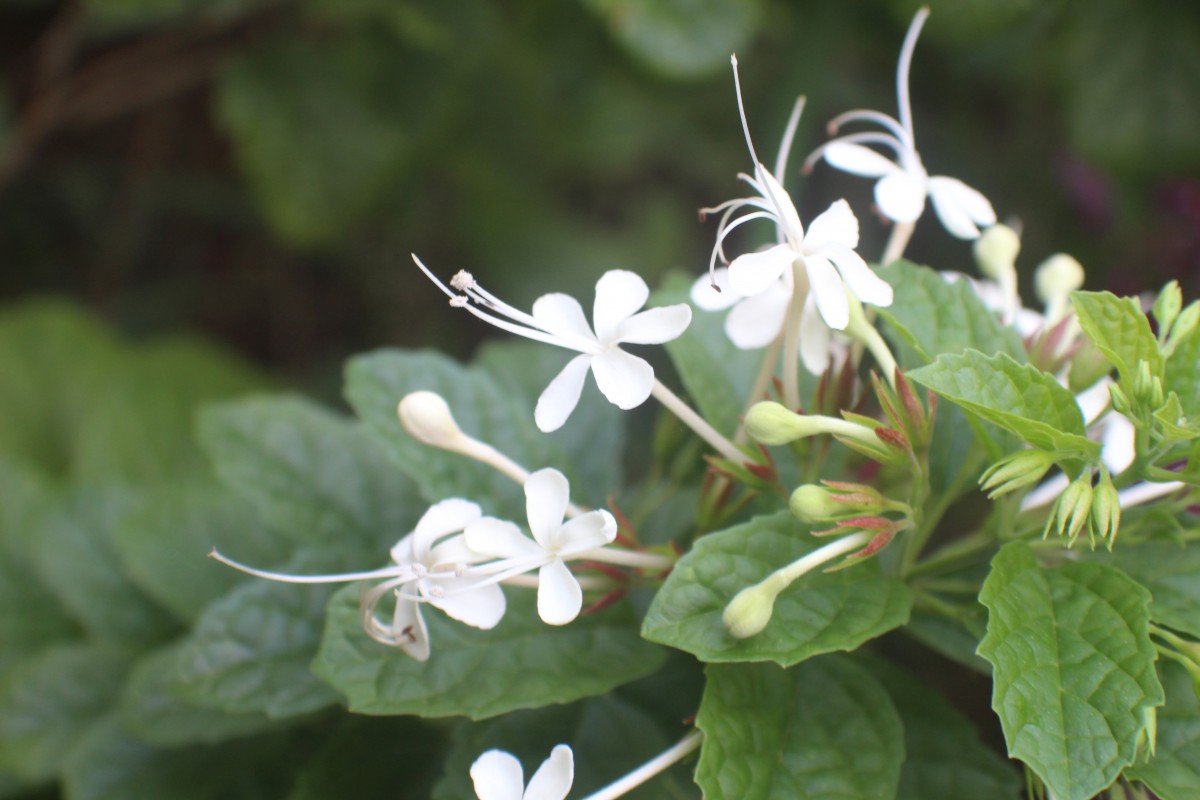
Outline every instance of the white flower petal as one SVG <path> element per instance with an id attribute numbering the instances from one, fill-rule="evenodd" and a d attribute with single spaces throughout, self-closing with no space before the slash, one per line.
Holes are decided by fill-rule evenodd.
<path id="1" fill-rule="evenodd" d="M 487 578 L 470 577 L 472 578 L 449 578 L 442 580 L 427 578 L 421 582 L 424 587 L 438 585 L 447 593 L 440 597 L 425 593 L 428 603 L 441 610 L 453 619 L 474 627 L 486 630 L 493 628 L 504 615 L 506 608 L 506 599 L 499 585 L 494 583 L 479 584 Z"/>
<path id="2" fill-rule="evenodd" d="M 422 617 L 419 603 L 398 595 L 393 615 L 392 628 L 387 632 L 408 656 L 419 662 L 427 661 L 431 651 L 427 627 Z M 367 620 L 375 625 L 379 625 L 378 620 Z"/>
<path id="3" fill-rule="evenodd" d="M 893 299 L 893 287 L 878 276 L 854 250 L 837 245 L 829 245 L 821 253 L 834 263 L 846 286 L 860 301 L 882 307 L 891 306 Z"/>
<path id="4" fill-rule="evenodd" d="M 523 800 L 565 800 L 573 782 L 573 754 L 569 746 L 559 745 L 552 750 L 551 754 L 543 763 L 531 779 L 528 787 L 525 791 Z"/>
<path id="5" fill-rule="evenodd" d="M 927 186 L 924 178 L 904 171 L 897 171 L 883 178 L 876 183 L 874 190 L 875 200 L 883 214 L 897 223 L 914 223 L 921 215 L 925 206 Z"/>
<path id="6" fill-rule="evenodd" d="M 582 337 L 591 341 L 596 338 L 587 321 L 581 305 L 574 297 L 560 293 L 551 293 L 540 297 L 533 303 L 532 316 L 546 331 L 561 337 Z"/>
<path id="7" fill-rule="evenodd" d="M 608 511 L 598 510 L 583 514 L 569 521 L 556 532 L 554 546 L 556 554 L 565 557 L 604 546 L 611 543 L 616 538 L 617 526 L 616 521 Z"/>
<path id="8" fill-rule="evenodd" d="M 738 294 L 733 291 L 729 284 L 727 268 L 719 268 L 713 271 L 711 278 L 708 274 L 701 275 L 694 283 L 690 291 L 690 299 L 699 308 L 706 311 L 716 311 L 728 308 L 735 304 L 740 298 Z M 714 282 L 720 290 L 712 288 Z"/>
<path id="9" fill-rule="evenodd" d="M 849 321 L 849 306 L 845 294 L 845 287 L 839 274 L 828 260 L 819 255 L 805 256 L 805 264 L 810 284 L 810 290 L 815 296 L 816 304 L 821 316 L 829 327 L 838 330 L 844 330 Z"/>
<path id="10" fill-rule="evenodd" d="M 470 768 L 470 774 L 478 800 L 522 800 L 524 789 L 523 771 L 520 762 L 509 753 L 499 750 L 489 750 L 477 758 Z"/>
<path id="11" fill-rule="evenodd" d="M 540 431 L 549 432 L 559 429 L 570 416 L 578 402 L 592 357 L 585 354 L 574 357 L 551 382 L 540 396 L 535 409 L 535 421 Z"/>
<path id="12" fill-rule="evenodd" d="M 807 370 L 814 375 L 821 375 L 829 366 L 831 350 L 831 333 L 816 307 L 814 294 L 810 293 L 806 298 L 801 314 L 799 330 L 799 349 L 802 362 Z"/>
<path id="13" fill-rule="evenodd" d="M 643 307 L 649 296 L 649 290 L 643 279 L 635 273 L 627 270 L 612 270 L 605 273 L 597 283 L 593 311 L 593 321 L 597 337 L 602 342 L 612 342 L 617 327 Z"/>
<path id="14" fill-rule="evenodd" d="M 857 247 L 859 236 L 859 223 L 846 200 L 841 199 L 834 202 L 830 207 L 811 222 L 803 244 L 803 254 L 819 253 L 830 244 L 838 244 L 851 249 Z"/>
<path id="15" fill-rule="evenodd" d="M 466 541 L 471 550 L 489 556 L 503 558 L 540 557 L 545 553 L 538 544 L 524 534 L 514 523 L 490 517 L 485 517 L 468 526 L 465 532 Z"/>
<path id="16" fill-rule="evenodd" d="M 785 229 L 785 236 L 799 242 L 805 235 L 805 231 L 798 213 L 789 195 L 776 178 L 772 175 L 760 164 L 756 172 L 764 182 L 764 187 L 770 190 L 762 193 L 769 206 L 777 212 Z"/>
<path id="17" fill-rule="evenodd" d="M 831 140 L 824 148 L 822 155 L 830 165 L 840 170 L 864 177 L 881 177 L 899 171 L 899 167 L 890 159 L 869 148 L 856 144 Z"/>
<path id="18" fill-rule="evenodd" d="M 764 251 L 744 254 L 734 259 L 729 268 L 730 288 L 740 296 L 753 296 L 766 289 L 789 269 L 797 256 L 796 252 L 790 245 L 782 244 L 773 246 Z"/>
<path id="19" fill-rule="evenodd" d="M 945 228 L 953 235 L 962 239 L 974 239 L 980 235 L 979 225 L 986 226 L 996 223 L 995 213 L 990 204 L 982 194 L 955 179 L 942 176 L 929 178 L 929 192 L 935 211 Z"/>
<path id="20" fill-rule="evenodd" d="M 544 548 L 549 547 L 551 538 L 561 527 L 569 501 L 569 482 L 561 472 L 553 468 L 544 468 L 531 474 L 524 484 L 527 517 L 533 538 Z"/>
<path id="21" fill-rule="evenodd" d="M 726 333 L 735 346 L 741 349 L 755 349 L 767 346 L 781 333 L 792 294 L 791 289 L 781 281 L 777 281 L 758 295 L 741 300 L 729 313 L 724 326 Z"/>
<path id="22" fill-rule="evenodd" d="M 482 560 L 486 557 L 470 549 L 464 534 L 460 534 L 444 540 L 431 549 L 427 560 L 423 562 L 427 567 L 441 564 L 471 564 Z"/>
<path id="23" fill-rule="evenodd" d="M 654 380 L 653 368 L 643 359 L 625 352 L 617 348 L 611 348 L 591 359 L 591 367 L 598 387 L 607 399 L 619 408 L 627 410 L 638 406 L 650 396 Z"/>
<path id="24" fill-rule="evenodd" d="M 578 615 L 582 607 L 582 590 L 578 582 L 560 558 L 541 567 L 539 571 L 537 603 L 539 616 L 547 625 L 564 625 L 574 620 Z"/>
<path id="25" fill-rule="evenodd" d="M 660 344 L 673 340 L 682 334 L 690 323 L 692 316 L 691 308 L 686 304 L 677 304 L 669 306 L 652 308 L 634 315 L 620 323 L 617 327 L 614 341 L 635 344 Z"/>
<path id="26" fill-rule="evenodd" d="M 436 503 L 425 512 L 417 523 L 412 534 L 392 549 L 392 557 L 398 563 L 406 563 L 411 559 L 425 564 L 428 560 L 430 548 L 438 538 L 462 531 L 468 524 L 482 516 L 482 510 L 476 503 L 458 498 L 451 498 Z M 407 539 L 411 548 L 408 552 L 396 552 L 406 550 L 402 546 Z"/>

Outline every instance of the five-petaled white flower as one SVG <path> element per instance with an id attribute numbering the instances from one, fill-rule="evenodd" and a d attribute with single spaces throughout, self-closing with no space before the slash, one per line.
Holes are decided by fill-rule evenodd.
<path id="1" fill-rule="evenodd" d="M 493 569 L 502 569 L 507 576 L 538 569 L 538 613 L 543 621 L 552 625 L 564 625 L 576 619 L 582 607 L 582 587 L 564 563 L 565 559 L 585 557 L 588 552 L 605 546 L 615 540 L 617 525 L 610 512 L 600 510 L 583 513 L 563 523 L 569 500 L 569 483 L 560 471 L 547 467 L 532 474 L 524 485 L 529 526 L 533 538 L 526 537 L 515 524 L 507 521 L 485 517 L 468 525 L 465 531 L 466 545 L 474 552 L 503 560 L 492 563 Z"/>
<path id="2" fill-rule="evenodd" d="M 471 766 L 470 774 L 478 800 L 565 800 L 573 782 L 574 773 L 573 754 L 568 745 L 557 745 L 535 773 L 526 788 L 522 766 L 514 756 L 505 751 L 494 749 L 481 754 Z"/>
<path id="3" fill-rule="evenodd" d="M 417 265 L 451 298 L 452 305 L 466 308 L 469 312 L 506 331 L 579 352 L 548 385 L 539 398 L 535 411 L 535 422 L 544 433 L 560 429 L 577 405 L 589 368 L 606 399 L 625 411 L 638 406 L 650 396 L 655 382 L 653 367 L 646 361 L 619 348 L 620 344 L 661 344 L 679 337 L 691 321 L 691 309 L 685 303 L 640 311 L 649 296 L 649 289 L 640 276 L 622 269 L 606 272 L 597 283 L 593 312 L 594 331 L 587 321 L 581 306 L 573 297 L 558 293 L 543 295 L 535 301 L 530 315 L 503 302 L 477 284 L 468 273 L 459 272 L 450 283 L 457 292 L 446 287 L 414 256 Z"/>
<path id="4" fill-rule="evenodd" d="M 899 120 L 877 111 L 855 110 L 841 114 L 829 123 L 830 132 L 835 133 L 847 122 L 864 122 L 878 125 L 885 130 L 858 132 L 839 137 L 817 149 L 807 160 L 806 169 L 822 157 L 835 168 L 864 177 L 878 178 L 874 191 L 876 201 L 883 214 L 898 223 L 913 223 L 921 216 L 928 196 L 944 227 L 954 236 L 970 240 L 980 235 L 980 228 L 996 223 L 996 214 L 984 195 L 955 178 L 943 176 L 929 176 L 916 149 L 908 85 L 908 76 L 915 43 L 929 11 L 928 7 L 922 7 L 914 18 L 906 36 L 899 61 L 897 76 Z M 867 144 L 884 146 L 895 153 L 894 161 L 869 148 Z"/>

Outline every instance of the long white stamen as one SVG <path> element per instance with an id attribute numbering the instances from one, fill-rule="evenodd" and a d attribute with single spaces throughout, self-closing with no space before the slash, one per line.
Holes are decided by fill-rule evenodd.
<path id="1" fill-rule="evenodd" d="M 732 55 L 731 60 L 735 81 L 735 89 L 740 119 L 748 149 L 755 166 L 755 177 L 758 184 L 752 183 L 773 204 L 775 213 L 780 223 L 780 229 L 789 239 L 793 232 L 787 230 L 782 223 L 785 217 L 782 205 L 772 190 L 769 182 L 760 176 L 760 172 L 766 174 L 766 169 L 758 158 L 749 133 L 747 118 L 745 112 L 736 55 Z M 802 231 L 794 233 L 802 235 Z M 777 182 L 782 178 L 776 177 Z"/>
<path id="2" fill-rule="evenodd" d="M 900 122 L 886 114 L 877 111 L 860 109 L 844 112 L 830 120 L 827 124 L 830 134 L 835 134 L 844 125 L 851 122 L 864 122 L 877 124 L 893 134 L 906 147 L 913 147 L 913 141 L 909 137 L 909 132 Z"/>
<path id="3" fill-rule="evenodd" d="M 778 180 L 784 180 L 789 156 L 795 133 L 807 98 L 802 95 L 797 100 L 794 105 L 782 138 L 774 173 Z"/>
<path id="4" fill-rule="evenodd" d="M 759 219 L 767 219 L 775 221 L 778 227 L 781 228 L 774 214 L 769 212 L 751 212 L 730 222 L 724 222 L 718 231 L 717 239 L 711 254 L 709 267 L 710 279 L 715 280 L 714 274 L 716 261 L 719 255 L 723 258 L 723 242 L 727 235 L 735 228 L 748 221 Z"/>
<path id="5" fill-rule="evenodd" d="M 757 167 L 760 162 L 757 156 L 749 133 L 747 120 L 745 112 L 738 70 L 738 63 L 736 55 L 731 55 L 731 63 L 733 70 L 735 82 L 735 90 L 740 119 L 746 143 L 753 162 Z"/>
<path id="6" fill-rule="evenodd" d="M 374 570 L 348 573 L 304 576 L 282 573 L 254 568 L 231 559 L 221 554 L 215 548 L 207 555 L 217 561 L 247 574 L 279 582 L 299 584 L 320 584 L 341 583 L 387 577 L 395 577 L 403 581 L 413 580 L 417 577 L 410 565 L 394 565 Z"/>
<path id="7" fill-rule="evenodd" d="M 910 143 L 915 141 L 908 85 L 911 63 L 917 39 L 930 10 L 928 6 L 922 6 L 915 16 L 906 35 L 901 51 L 897 73 L 897 92 L 899 107 L 900 122 L 908 134 Z"/>
<path id="8" fill-rule="evenodd" d="M 611 784 L 588 796 L 585 800 L 615 800 L 631 791 L 635 788 L 679 761 L 698 748 L 703 739 L 703 733 L 697 730 L 689 734 L 678 743 L 650 761 Z"/>

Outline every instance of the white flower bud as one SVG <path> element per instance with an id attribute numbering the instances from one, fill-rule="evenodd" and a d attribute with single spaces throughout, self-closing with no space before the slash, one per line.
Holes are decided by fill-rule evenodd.
<path id="1" fill-rule="evenodd" d="M 991 225 L 975 242 L 973 249 L 977 263 L 982 274 L 995 280 L 1003 286 L 1010 276 L 1015 277 L 1015 262 L 1020 250 L 1020 238 L 1016 231 L 1004 224 Z"/>
<path id="2" fill-rule="evenodd" d="M 445 449 L 460 449 L 464 435 L 455 421 L 447 403 L 441 396 L 431 391 L 418 391 L 406 395 L 398 404 L 398 416 L 405 430 L 417 440 L 428 445 Z"/>
<path id="3" fill-rule="evenodd" d="M 773 606 L 779 591 L 770 580 L 744 588 L 732 599 L 723 612 L 722 620 L 732 636 L 739 639 L 748 638 L 761 632 L 769 622 L 773 614 Z"/>
<path id="4" fill-rule="evenodd" d="M 1044 305 L 1047 325 L 1052 325 L 1066 315 L 1070 293 L 1081 288 L 1084 282 L 1084 270 L 1081 264 L 1072 256 L 1060 253 L 1049 257 L 1036 269 L 1034 278 L 1035 292 Z"/>

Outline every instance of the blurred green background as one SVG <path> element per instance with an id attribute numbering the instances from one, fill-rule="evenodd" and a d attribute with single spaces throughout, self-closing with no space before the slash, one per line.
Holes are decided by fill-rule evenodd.
<path id="1" fill-rule="evenodd" d="M 666 270 L 703 271 L 715 226 L 696 222 L 696 209 L 741 193 L 734 174 L 750 167 L 736 116 L 728 56 L 738 51 L 751 126 L 763 158 L 770 160 L 795 95 L 809 96 L 792 164 L 824 140 L 824 121 L 847 108 L 875 108 L 895 115 L 894 68 L 915 3 L 889 0 L 849 3 L 695 0 L 76 0 L 0 0 L 0 296 L 6 305 L 31 294 L 62 293 L 78 299 L 128 334 L 199 330 L 291 382 L 331 399 L 346 355 L 383 344 L 437 345 L 461 356 L 484 331 L 475 321 L 453 313 L 408 260 L 413 251 L 445 276 L 466 267 L 516 305 L 555 289 L 590 298 L 590 287 L 605 268 L 633 268 L 653 284 Z M 1002 219 L 1022 222 L 1025 273 L 1055 250 L 1073 252 L 1088 269 L 1090 287 L 1132 293 L 1177 277 L 1190 297 L 1200 286 L 1200 5 L 1172 0 L 960 0 L 935 3 L 912 68 L 917 141 L 930 172 L 957 176 L 988 194 Z M 843 195 L 866 217 L 872 184 L 822 167 L 802 181 L 794 169 L 787 180 L 806 219 Z M 944 268 L 971 269 L 968 246 L 949 239 L 930 216 L 919 227 L 909 257 Z M 864 255 L 876 258 L 886 232 L 864 218 Z"/>

